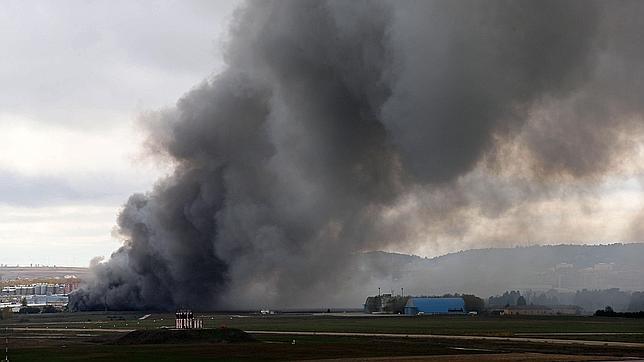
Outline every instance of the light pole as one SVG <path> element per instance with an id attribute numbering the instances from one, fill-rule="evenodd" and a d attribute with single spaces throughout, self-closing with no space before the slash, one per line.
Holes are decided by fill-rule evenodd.
<path id="1" fill-rule="evenodd" d="M 8 340 L 8 327 L 5 327 L 5 359 L 2 361 L 7 362 L 9 362 L 8 353 L 8 349 L 9 345 Z"/>

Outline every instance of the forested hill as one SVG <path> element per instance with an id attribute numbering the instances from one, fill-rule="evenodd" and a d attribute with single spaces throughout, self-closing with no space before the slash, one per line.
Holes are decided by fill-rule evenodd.
<path id="1" fill-rule="evenodd" d="M 482 249 L 463 251 L 433 258 L 424 258 L 402 254 L 375 252 L 362 254 L 363 270 L 371 270 L 375 279 L 388 279 L 397 286 L 404 284 L 408 291 L 419 294 L 451 292 L 470 292 L 485 296 L 502 292 L 509 289 L 524 290 L 546 290 L 550 289 L 571 290 L 620 288 L 626 290 L 644 290 L 644 244 L 640 243 L 626 244 L 594 245 L 564 245 Z"/>

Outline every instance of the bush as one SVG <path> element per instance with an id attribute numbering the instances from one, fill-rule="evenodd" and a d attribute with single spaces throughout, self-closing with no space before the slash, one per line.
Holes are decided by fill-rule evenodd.
<path id="1" fill-rule="evenodd" d="M 597 310 L 594 315 L 596 316 L 605 317 L 614 317 L 635 318 L 644 318 L 644 311 L 634 312 L 616 312 L 609 306 L 608 306 L 603 310 Z"/>
<path id="2" fill-rule="evenodd" d="M 43 313 L 55 313 L 59 312 L 59 310 L 53 306 L 51 305 L 47 305 L 43 307 L 42 312 Z"/>
<path id="3" fill-rule="evenodd" d="M 13 313 L 11 309 L 12 308 L 5 307 L 7 308 L 2 308 L 2 310 L 0 312 L 0 320 L 5 320 L 10 319 Z"/>
<path id="4" fill-rule="evenodd" d="M 36 307 L 21 307 L 19 311 L 19 314 L 37 314 L 41 312 L 40 308 Z"/>

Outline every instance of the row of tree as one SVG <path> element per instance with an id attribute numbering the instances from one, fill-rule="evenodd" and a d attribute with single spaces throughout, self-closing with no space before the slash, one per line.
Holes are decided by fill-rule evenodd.
<path id="1" fill-rule="evenodd" d="M 441 296 L 421 296 L 425 297 L 459 297 L 464 299 L 466 312 L 473 312 L 482 313 L 487 309 L 496 309 L 510 306 L 535 305 L 552 306 L 565 304 L 578 306 L 588 311 L 597 310 L 596 315 L 613 315 L 610 313 L 621 313 L 613 311 L 613 307 L 609 307 L 611 312 L 606 312 L 606 309 L 598 309 L 602 306 L 616 305 L 618 311 L 636 313 L 644 310 L 644 292 L 627 292 L 614 288 L 603 290 L 582 290 L 575 292 L 559 292 L 555 290 L 540 293 L 529 291 L 522 295 L 520 291 L 506 291 L 501 295 L 489 297 L 486 304 L 485 300 L 471 294 L 445 294 Z M 409 297 L 385 295 L 387 296 L 378 296 L 368 297 L 365 303 L 365 311 L 370 312 L 403 313 Z"/>
<path id="2" fill-rule="evenodd" d="M 442 297 L 459 297 L 463 298 L 466 312 L 474 312 L 481 313 L 485 311 L 485 302 L 483 299 L 476 296 L 472 294 L 460 294 L 457 293 L 453 294 L 446 294 Z"/>
<path id="3" fill-rule="evenodd" d="M 644 311 L 634 312 L 615 312 L 609 305 L 602 310 L 597 310 L 594 315 L 596 316 L 607 317 L 613 317 L 634 318 L 644 318 Z"/>
<path id="4" fill-rule="evenodd" d="M 585 289 L 574 292 L 562 292 L 553 289 L 545 292 L 540 292 L 528 291 L 523 295 L 518 291 L 506 291 L 502 295 L 489 297 L 487 301 L 487 307 L 492 309 L 510 306 L 517 306 L 529 304 L 534 305 L 552 306 L 559 305 L 576 305 L 588 311 L 597 310 L 607 305 L 611 305 L 615 310 L 633 312 L 644 311 L 644 292 L 633 292 L 623 291 L 615 288 L 600 290 L 589 290 Z"/>
<path id="5" fill-rule="evenodd" d="M 409 297 L 397 296 L 374 296 L 366 298 L 365 307 L 365 311 L 369 313 L 380 312 L 399 314 L 404 313 L 404 307 L 408 301 Z"/>

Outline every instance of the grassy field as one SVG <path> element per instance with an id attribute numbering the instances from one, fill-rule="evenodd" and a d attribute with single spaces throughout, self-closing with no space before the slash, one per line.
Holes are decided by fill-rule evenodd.
<path id="1" fill-rule="evenodd" d="M 537 352 L 541 353 L 592 356 L 644 356 L 644 349 L 601 346 L 553 345 L 542 343 L 521 343 L 514 341 L 476 341 L 466 340 L 363 337 L 256 335 L 257 343 L 195 343 L 168 345 L 113 345 L 114 341 L 125 333 L 106 331 L 110 329 L 154 329 L 174 326 L 174 314 L 152 314 L 144 320 L 138 319 L 146 313 L 136 312 L 100 312 L 18 316 L 0 322 L 0 338 L 8 333 L 11 361 L 122 360 L 126 361 L 237 360 L 288 360 L 351 357 L 377 357 L 430 355 L 499 354 Z M 644 322 L 635 319 L 580 317 L 505 317 L 433 316 L 413 317 L 394 316 L 384 317 L 353 317 L 337 315 L 242 315 L 197 313 L 209 328 L 236 328 L 244 330 L 342 332 L 460 335 L 502 336 L 507 337 L 529 335 L 533 337 L 639 342 L 644 344 Z M 613 333 L 608 335 L 574 335 L 574 333 Z M 573 335 L 549 335 L 553 333 L 573 333 Z"/>
<path id="2" fill-rule="evenodd" d="M 620 336 L 614 333 L 636 333 L 622 335 L 625 341 L 644 342 L 644 321 L 636 319 L 597 317 L 502 317 L 438 316 L 409 317 L 401 316 L 377 317 L 351 317 L 319 315 L 275 315 L 263 316 L 257 315 L 201 314 L 197 313 L 197 317 L 203 318 L 206 328 L 217 328 L 223 326 L 245 330 L 341 332 L 424 334 L 507 336 L 514 336 L 519 334 L 580 333 L 611 333 L 610 340 L 619 340 Z M 153 314 L 144 320 L 138 320 L 144 313 L 102 313 L 76 313 L 15 316 L 9 321 L 0 321 L 0 327 L 96 328 L 138 329 L 166 327 L 174 327 L 174 314 Z"/>
<path id="3" fill-rule="evenodd" d="M 297 338 L 296 344 L 292 344 L 292 338 L 285 336 L 274 336 L 261 339 L 257 342 L 253 343 L 162 345 L 138 345 L 130 346 L 112 345 L 107 341 L 112 337 L 106 336 L 97 339 L 92 342 L 84 341 L 74 343 L 67 340 L 65 346 L 44 345 L 38 348 L 16 348 L 12 354 L 12 361 L 60 361 L 83 360 L 109 361 L 116 360 L 139 361 L 188 361 L 233 360 L 290 360 L 350 357 L 373 357 L 411 355 L 437 355 L 460 354 L 469 352 L 452 348 L 446 343 L 434 344 L 413 340 L 391 340 L 375 341 L 371 339 L 359 338 L 307 337 Z M 105 338 L 106 343 L 97 343 L 101 338 Z"/>
<path id="4" fill-rule="evenodd" d="M 458 361 L 465 355 L 478 356 L 477 360 L 484 359 L 485 355 L 496 355 L 535 353 L 545 354 L 546 358 L 541 360 L 555 360 L 554 356 L 562 355 L 584 357 L 584 360 L 598 358 L 608 360 L 605 356 L 644 356 L 644 352 L 631 349 L 571 346 L 555 346 L 505 342 L 434 340 L 365 338 L 355 337 L 298 336 L 294 345 L 292 336 L 260 336 L 257 342 L 243 343 L 208 344 L 204 343 L 164 345 L 114 345 L 114 340 L 118 337 L 113 334 L 78 335 L 71 333 L 56 333 L 50 335 L 27 333 L 13 335 L 10 350 L 10 361 L 117 361 L 247 361 L 251 360 L 276 361 L 340 358 L 360 358 L 406 356 L 459 356 Z M 573 360 L 570 356 L 563 360 Z"/>

